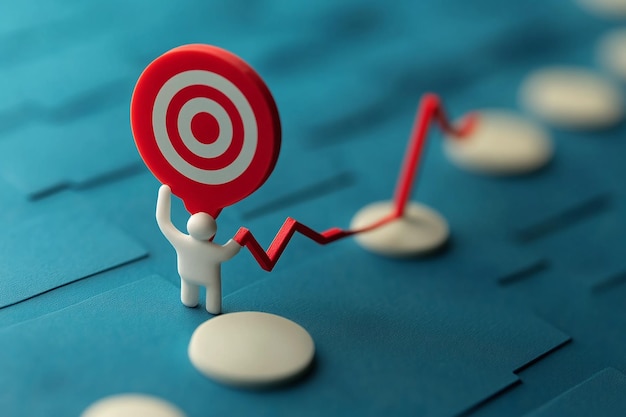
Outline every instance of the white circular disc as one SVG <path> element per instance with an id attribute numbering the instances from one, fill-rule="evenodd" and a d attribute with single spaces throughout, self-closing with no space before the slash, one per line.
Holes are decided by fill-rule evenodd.
<path id="1" fill-rule="evenodd" d="M 626 18 L 626 0 L 578 0 L 580 4 L 589 10 L 593 12 L 607 17 Z"/>
<path id="2" fill-rule="evenodd" d="M 260 312 L 238 312 L 220 315 L 207 321 L 195 330 L 190 340 L 188 352 L 190 360 L 196 369 L 206 376 L 226 384 L 245 387 L 260 387 L 288 382 L 303 374 L 309 367 L 313 360 L 315 349 L 313 340 L 306 330 L 291 320 L 272 314 Z"/>
<path id="3" fill-rule="evenodd" d="M 449 159 L 459 166 L 468 170 L 484 173 L 500 175 L 521 174 L 534 171 L 544 166 L 552 158 L 552 146 L 547 132 L 536 124 L 511 112 L 492 110 L 479 111 L 476 125 L 471 135 L 460 139 L 448 136 L 444 142 L 444 150 Z"/>
<path id="4" fill-rule="evenodd" d="M 391 257 L 407 257 L 427 254 L 441 247 L 447 240 L 449 236 L 449 228 L 444 218 L 428 207 L 415 203 L 411 203 L 407 206 L 403 217 L 373 230 L 355 235 L 355 240 L 366 249 L 378 254 Z M 350 229 L 357 229 L 369 226 L 389 214 L 393 209 L 393 202 L 385 201 L 370 204 L 359 210 L 352 220 Z"/>
<path id="5" fill-rule="evenodd" d="M 626 81 L 626 29 L 619 29 L 611 32 L 602 39 L 599 45 L 598 54 L 600 63 L 610 71 L 622 79 Z"/>
<path id="6" fill-rule="evenodd" d="M 185 414 L 178 408 L 162 399 L 156 397 L 140 394 L 121 394 L 103 398 L 94 403 L 85 410 L 80 417 L 185 417 Z"/>
<path id="7" fill-rule="evenodd" d="M 578 128 L 582 129 L 605 128 L 615 125 L 622 119 L 624 111 L 622 97 L 619 91 L 619 87 L 614 85 L 611 81 L 586 70 L 566 67 L 553 67 L 534 72 L 523 83 L 520 93 L 520 98 L 524 106 L 538 116 L 557 125 L 567 128 Z"/>

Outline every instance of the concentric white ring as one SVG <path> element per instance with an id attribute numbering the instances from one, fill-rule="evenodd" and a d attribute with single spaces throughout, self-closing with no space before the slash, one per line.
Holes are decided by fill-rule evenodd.
<path id="1" fill-rule="evenodd" d="M 152 114 L 152 126 L 158 148 L 170 165 L 184 176 L 199 183 L 209 185 L 219 185 L 227 183 L 239 177 L 250 165 L 256 152 L 258 141 L 258 128 L 256 118 L 248 101 L 242 92 L 232 82 L 220 75 L 209 71 L 201 70 L 190 70 L 178 74 L 169 79 L 160 89 L 156 97 Z M 199 168 L 191 164 L 178 154 L 172 144 L 167 133 L 166 118 L 169 105 L 175 95 L 184 88 L 196 85 L 201 85 L 213 88 L 221 92 L 232 102 L 240 116 L 243 123 L 243 143 L 241 151 L 230 164 L 220 169 L 210 170 Z M 180 130 L 181 116 L 179 112 L 177 128 L 187 136 L 187 129 Z M 222 122 L 216 114 L 211 113 L 217 120 L 222 130 Z M 199 143 L 201 153 L 206 153 L 206 148 Z M 189 116 L 185 114 L 189 121 L 189 133 L 191 119 L 196 113 Z M 208 103 L 201 101 L 203 108 Z M 229 119 L 229 123 L 232 133 L 232 123 Z M 184 144 L 188 146 L 189 139 Z M 195 104 L 190 107 L 195 108 Z"/>
<path id="2" fill-rule="evenodd" d="M 198 97 L 190 100 L 184 104 L 180 111 L 178 118 L 178 130 L 183 142 L 189 150 L 200 157 L 209 158 L 214 158 L 223 154 L 228 148 L 232 142 L 233 132 L 233 128 L 232 123 L 226 111 L 218 103 L 211 99 Z M 207 144 L 199 142 L 193 133 L 191 127 L 192 118 L 201 113 L 207 113 L 213 116 L 217 120 L 219 128 L 219 133 L 218 137 L 213 143 Z"/>

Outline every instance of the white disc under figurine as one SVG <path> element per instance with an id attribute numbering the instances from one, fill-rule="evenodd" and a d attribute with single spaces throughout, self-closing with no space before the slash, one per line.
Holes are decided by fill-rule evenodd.
<path id="1" fill-rule="evenodd" d="M 141 417 L 145 416 L 154 417 L 185 417 L 185 414 L 178 408 L 162 399 L 152 396 L 141 394 L 120 394 L 106 397 L 94 403 L 85 410 L 80 417 Z"/>
<path id="2" fill-rule="evenodd" d="M 423 205 L 411 202 L 406 208 L 404 216 L 374 230 L 355 235 L 355 240 L 367 250 L 382 255 L 392 257 L 407 257 L 423 255 L 434 251 L 442 246 L 447 240 L 449 236 L 449 228 L 445 219 L 433 210 Z M 358 229 L 372 224 L 389 214 L 393 209 L 393 202 L 385 201 L 370 204 L 359 210 L 352 220 L 350 229 Z"/>
<path id="3" fill-rule="evenodd" d="M 600 42 L 598 50 L 598 58 L 601 64 L 614 74 L 626 82 L 626 29 L 620 29 L 609 32 Z"/>
<path id="4" fill-rule="evenodd" d="M 579 3 L 590 11 L 591 11 L 600 15 L 612 18 L 626 18 L 626 0 L 578 0 Z"/>
<path id="5" fill-rule="evenodd" d="M 460 139 L 449 137 L 444 141 L 444 149 L 447 156 L 453 163 L 468 170 L 482 173 L 498 175 L 507 175 L 522 174 L 534 171 L 546 165 L 552 157 L 552 145 L 547 131 L 538 125 L 511 112 L 495 110 L 484 110 L 479 112 L 476 125 L 471 135 Z"/>
<path id="6" fill-rule="evenodd" d="M 619 87 L 608 79 L 586 70 L 568 67 L 552 67 L 535 71 L 524 82 L 520 91 L 520 98 L 524 106 L 538 116 L 561 127 L 579 129 L 599 129 L 611 127 L 621 121 L 624 114 L 624 106 Z"/>
<path id="7" fill-rule="evenodd" d="M 281 384 L 295 379 L 303 374 L 310 366 L 313 360 L 315 349 L 313 340 L 305 329 L 291 320 L 272 314 L 260 312 L 236 312 L 215 317 L 205 322 L 195 330 L 190 340 L 188 352 L 190 360 L 196 369 L 207 377 L 229 385 L 254 388 Z"/>

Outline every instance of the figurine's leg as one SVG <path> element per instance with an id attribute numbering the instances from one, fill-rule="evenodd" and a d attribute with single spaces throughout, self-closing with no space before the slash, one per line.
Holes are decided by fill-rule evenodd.
<path id="1" fill-rule="evenodd" d="M 222 305 L 222 301 L 221 280 L 217 279 L 212 282 L 207 286 L 206 297 L 206 310 L 211 314 L 216 315 L 221 313 Z"/>
<path id="2" fill-rule="evenodd" d="M 189 282 L 181 278 L 181 300 L 184 305 L 188 307 L 197 307 L 199 300 L 199 286 Z"/>

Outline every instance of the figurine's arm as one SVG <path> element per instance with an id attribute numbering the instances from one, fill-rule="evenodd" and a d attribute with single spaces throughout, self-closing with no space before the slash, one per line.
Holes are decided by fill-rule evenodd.
<path id="1" fill-rule="evenodd" d="M 242 246 L 238 244 L 235 240 L 231 239 L 228 242 L 222 246 L 221 255 L 222 261 L 226 261 L 232 258 L 233 257 L 241 250 Z"/>
<path id="2" fill-rule="evenodd" d="M 158 226 L 165 237 L 173 244 L 182 234 L 173 224 L 171 221 L 171 188 L 167 185 L 162 185 L 159 189 L 156 210 L 156 218 Z"/>

